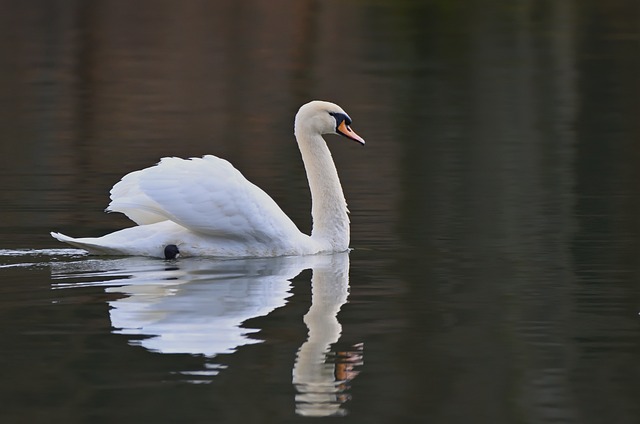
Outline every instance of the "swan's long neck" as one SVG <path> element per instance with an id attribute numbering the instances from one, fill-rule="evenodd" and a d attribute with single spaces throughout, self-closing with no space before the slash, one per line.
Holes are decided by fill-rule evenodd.
<path id="1" fill-rule="evenodd" d="M 304 129 L 296 128 L 296 136 L 306 171 L 311 193 L 313 226 L 311 238 L 322 245 L 324 250 L 343 251 L 348 249 L 350 236 L 349 231 L 349 222 L 347 206 L 335 165 L 328 147 L 321 135 Z"/>

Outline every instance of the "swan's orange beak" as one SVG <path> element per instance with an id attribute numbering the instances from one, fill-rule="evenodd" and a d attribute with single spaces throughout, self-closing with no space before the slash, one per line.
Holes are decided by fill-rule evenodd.
<path id="1" fill-rule="evenodd" d="M 365 145 L 365 140 L 357 134 L 348 126 L 344 120 L 343 120 L 338 127 L 337 130 L 338 133 L 348 138 L 358 142 L 362 145 Z"/>

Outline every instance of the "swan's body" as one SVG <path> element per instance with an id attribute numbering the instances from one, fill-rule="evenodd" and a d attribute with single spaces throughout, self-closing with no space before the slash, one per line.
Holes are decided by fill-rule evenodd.
<path id="1" fill-rule="evenodd" d="M 349 222 L 347 206 L 335 166 L 322 134 L 337 133 L 364 144 L 364 140 L 350 129 L 351 120 L 339 106 L 328 102 L 314 101 L 302 106 L 295 117 L 295 133 L 305 167 L 312 197 L 313 230 L 310 236 L 302 233 L 270 196 L 249 181 L 227 161 L 210 155 L 193 159 L 164 158 L 155 166 L 128 174 L 112 188 L 108 211 L 124 213 L 138 225 L 96 238 L 74 238 L 58 233 L 50 233 L 55 238 L 95 254 L 132 255 L 163 257 L 165 246 L 176 245 L 181 256 L 260 256 L 305 255 L 348 250 L 349 241 Z"/>

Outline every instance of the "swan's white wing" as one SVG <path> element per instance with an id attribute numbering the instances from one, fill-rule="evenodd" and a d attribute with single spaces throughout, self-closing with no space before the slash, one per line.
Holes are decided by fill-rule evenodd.
<path id="1" fill-rule="evenodd" d="M 270 197 L 262 190 L 250 182 L 228 162 L 214 156 L 209 155 L 202 158 L 183 159 L 177 158 L 163 158 L 158 165 L 126 175 L 111 191 L 112 202 L 107 210 L 122 212 L 138 223 L 151 223 L 166 219 L 173 221 L 195 232 L 222 238 L 251 242 L 268 243 L 298 240 L 301 234 L 295 225 Z"/>
<path id="2" fill-rule="evenodd" d="M 163 208 L 146 195 L 140 188 L 139 182 L 141 175 L 148 170 L 146 169 L 129 173 L 123 177 L 111 190 L 110 194 L 111 202 L 106 210 L 109 212 L 119 212 L 124 214 L 138 225 L 151 224 L 162 221 L 167 220 L 167 217 L 156 212 Z"/>

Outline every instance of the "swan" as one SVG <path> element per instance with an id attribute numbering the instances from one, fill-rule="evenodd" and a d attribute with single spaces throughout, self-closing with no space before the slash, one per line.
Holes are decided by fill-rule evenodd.
<path id="1" fill-rule="evenodd" d="M 314 254 L 347 251 L 350 239 L 348 209 L 335 165 L 322 134 L 338 134 L 364 145 L 365 141 L 351 129 L 351 118 L 341 107 L 333 103 L 315 100 L 301 106 L 295 117 L 294 132 L 305 168 L 312 199 L 312 235 L 303 234 L 269 195 L 248 180 L 227 161 L 212 155 L 188 159 L 166 157 L 154 166 L 129 173 L 113 186 L 110 192 L 111 201 L 106 211 L 123 213 L 138 225 L 99 237 L 73 238 L 57 232 L 50 232 L 55 239 L 85 250 L 91 254 L 165 257 L 165 248 L 173 244 L 181 256 L 264 257 Z"/>

